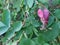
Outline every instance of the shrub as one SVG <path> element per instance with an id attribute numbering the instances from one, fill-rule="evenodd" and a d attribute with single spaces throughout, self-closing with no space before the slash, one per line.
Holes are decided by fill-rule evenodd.
<path id="1" fill-rule="evenodd" d="M 60 6 L 60 0 L 55 1 L 57 0 L 0 0 L 0 45 L 60 45 L 59 43 L 60 41 L 60 8 L 59 10 Z M 48 9 L 50 14 L 49 15 L 48 24 L 47 24 L 45 29 L 41 30 L 40 27 L 41 29 L 42 22 L 38 16 L 37 11 L 38 13 L 38 9 L 39 9 L 43 10 L 44 8 Z M 46 19 L 45 21 L 47 21 Z M 46 15 L 46 12 L 45 13 Z"/>

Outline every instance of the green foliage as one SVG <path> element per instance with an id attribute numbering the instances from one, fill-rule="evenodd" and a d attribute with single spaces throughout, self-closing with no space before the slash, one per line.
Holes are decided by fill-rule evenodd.
<path id="1" fill-rule="evenodd" d="M 30 39 L 23 39 L 20 43 L 19 45 L 36 45 L 35 42 Z"/>
<path id="2" fill-rule="evenodd" d="M 60 0 L 52 0 L 50 4 L 49 0 L 0 0 L 0 44 L 3 45 L 60 45 L 59 43 L 60 41 L 60 37 L 59 39 L 60 33 Z M 38 16 L 37 15 L 37 11 L 40 7 L 41 8 L 43 9 L 44 7 L 48 8 L 48 9 L 50 13 L 48 24 L 46 28 L 47 29 L 41 30 L 40 29 L 42 24 Z"/>
<path id="3" fill-rule="evenodd" d="M 54 12 L 56 17 L 59 19 L 60 19 L 60 15 L 59 12 L 60 14 L 60 9 L 56 9 Z"/>
<path id="4" fill-rule="evenodd" d="M 34 0 L 27 0 L 26 2 L 29 7 L 30 8 L 31 8 L 34 2 Z"/>
<path id="5" fill-rule="evenodd" d="M 0 28 L 0 35 L 1 35 L 7 31 L 10 26 L 10 22 L 11 20 L 10 15 L 10 11 L 8 10 L 4 10 L 2 16 L 2 20 Z"/>

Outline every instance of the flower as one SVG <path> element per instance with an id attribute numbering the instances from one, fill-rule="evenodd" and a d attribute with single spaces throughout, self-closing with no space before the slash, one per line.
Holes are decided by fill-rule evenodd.
<path id="1" fill-rule="evenodd" d="M 45 8 L 43 9 L 45 10 L 38 9 L 38 12 L 37 12 L 40 19 L 43 25 L 42 24 L 42 28 L 45 28 L 48 23 L 49 15 L 49 10 Z"/>

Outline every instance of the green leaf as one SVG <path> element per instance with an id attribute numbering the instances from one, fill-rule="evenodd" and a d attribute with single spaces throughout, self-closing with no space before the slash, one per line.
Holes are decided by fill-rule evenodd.
<path id="1" fill-rule="evenodd" d="M 5 44 L 8 45 L 17 45 L 18 42 L 17 41 L 13 41 L 13 43 L 11 39 L 8 43 Z"/>
<path id="2" fill-rule="evenodd" d="M 10 26 L 10 22 L 11 20 L 10 15 L 10 11 L 6 9 L 4 11 L 3 9 L 2 21 L 1 23 L 0 21 L 0 35 L 4 34 L 6 31 L 7 33 L 7 31 Z"/>
<path id="3" fill-rule="evenodd" d="M 58 26 L 60 30 L 60 21 L 58 21 Z"/>
<path id="4" fill-rule="evenodd" d="M 12 43 L 12 41 L 8 41 L 10 42 L 5 45 L 11 45 Z"/>
<path id="5" fill-rule="evenodd" d="M 0 35 L 4 34 L 6 31 L 7 33 L 8 27 L 4 26 L 5 27 L 1 27 L 0 30 Z"/>
<path id="6" fill-rule="evenodd" d="M 60 4 L 60 0 L 52 0 L 52 2 L 55 2 L 51 4 L 56 5 Z"/>
<path id="7" fill-rule="evenodd" d="M 36 45 L 35 42 L 30 39 L 24 39 L 20 41 L 19 45 Z"/>
<path id="8" fill-rule="evenodd" d="M 24 29 L 27 34 L 31 34 L 33 32 L 32 27 L 33 26 L 28 26 L 30 27 L 27 27 Z"/>
<path id="9" fill-rule="evenodd" d="M 19 37 L 22 37 L 23 33 L 22 35 L 23 31 L 18 31 L 20 32 L 17 32 L 13 40 L 17 40 L 21 38 Z"/>
<path id="10" fill-rule="evenodd" d="M 20 7 L 22 4 L 23 0 L 12 0 L 13 4 L 13 8 L 20 8 Z"/>
<path id="11" fill-rule="evenodd" d="M 38 30 L 37 29 L 33 27 L 33 30 L 36 36 L 37 35 L 38 37 Z"/>
<path id="12" fill-rule="evenodd" d="M 27 4 L 29 7 L 30 8 L 33 6 L 34 0 L 26 0 L 27 2 Z"/>
<path id="13" fill-rule="evenodd" d="M 44 43 L 43 45 L 50 45 L 48 43 Z"/>
<path id="14" fill-rule="evenodd" d="M 10 30 L 6 32 L 3 42 L 5 39 L 5 43 L 8 39 L 9 40 L 13 37 L 14 37 L 15 34 L 13 33 L 15 33 L 14 30 Z"/>
<path id="15" fill-rule="evenodd" d="M 15 32 L 16 32 L 20 30 L 21 30 L 22 26 L 22 22 L 15 22 L 12 27 L 11 27 L 9 31 L 6 32 L 5 37 L 4 36 L 5 41 L 8 40 L 12 39 L 11 38 L 15 36 Z"/>
<path id="16" fill-rule="evenodd" d="M 39 27 L 40 25 L 37 20 L 32 20 L 31 24 L 35 27 Z"/>
<path id="17" fill-rule="evenodd" d="M 0 27 L 3 27 L 7 25 L 3 24 L 0 20 Z"/>
<path id="18" fill-rule="evenodd" d="M 36 44 L 37 45 L 41 45 L 41 44 L 38 40 L 38 38 L 33 38 L 33 40 Z"/>
<path id="19" fill-rule="evenodd" d="M 52 28 L 52 29 L 42 33 L 43 38 L 44 36 L 45 41 L 50 41 L 55 39 L 59 34 L 59 30 L 58 23 L 54 23 L 51 28 Z"/>
<path id="20" fill-rule="evenodd" d="M 60 18 L 60 9 L 56 9 L 54 12 L 54 14 L 59 20 Z"/>
<path id="21" fill-rule="evenodd" d="M 48 0 L 37 0 L 43 3 L 48 3 Z"/>
<path id="22" fill-rule="evenodd" d="M 8 41 L 10 42 L 6 43 L 6 45 L 17 45 L 18 42 L 16 41 L 11 42 L 13 41 Z"/>
<path id="23" fill-rule="evenodd" d="M 20 21 L 16 22 L 13 24 L 13 29 L 14 31 L 18 31 L 21 30 L 22 26 L 23 26 L 22 22 L 18 22 Z"/>
<path id="24" fill-rule="evenodd" d="M 38 37 L 38 42 L 41 43 L 41 44 L 45 42 L 45 39 L 42 35 L 41 33 Z"/>
<path id="25" fill-rule="evenodd" d="M 11 19 L 10 15 L 10 11 L 6 9 L 6 10 L 3 11 L 2 20 L 3 23 L 8 27 L 10 27 L 10 23 Z"/>
<path id="26" fill-rule="evenodd" d="M 51 26 L 54 21 L 54 17 L 52 16 L 50 16 L 49 19 L 47 27 Z"/>
<path id="27" fill-rule="evenodd" d="M 2 6 L 5 2 L 5 0 L 0 0 L 0 4 L 2 4 Z"/>

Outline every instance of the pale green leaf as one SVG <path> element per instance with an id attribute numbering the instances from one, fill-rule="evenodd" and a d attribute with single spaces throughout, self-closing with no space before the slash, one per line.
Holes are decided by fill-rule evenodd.
<path id="1" fill-rule="evenodd" d="M 30 8 L 33 6 L 34 0 L 26 0 L 27 2 L 27 4 L 29 7 Z"/>

